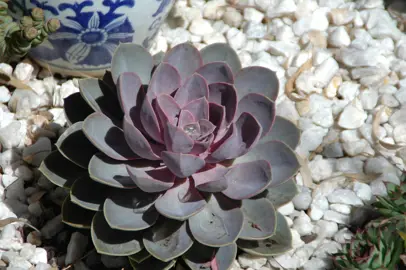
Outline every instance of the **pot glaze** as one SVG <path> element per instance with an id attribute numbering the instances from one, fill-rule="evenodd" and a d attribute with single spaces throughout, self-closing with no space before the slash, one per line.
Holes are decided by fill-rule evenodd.
<path id="1" fill-rule="evenodd" d="M 175 0 L 57 0 L 12 0 L 10 4 L 10 13 L 16 20 L 35 6 L 44 9 L 46 18 L 58 18 L 61 22 L 61 28 L 38 47 L 31 50 L 30 56 L 40 64 L 54 72 L 77 76 L 102 76 L 106 69 L 110 68 L 112 55 L 119 43 L 133 42 L 149 48 L 171 8 Z"/>

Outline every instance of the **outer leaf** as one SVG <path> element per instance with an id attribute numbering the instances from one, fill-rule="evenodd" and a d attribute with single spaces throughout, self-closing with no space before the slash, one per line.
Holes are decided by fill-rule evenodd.
<path id="1" fill-rule="evenodd" d="M 276 116 L 275 121 L 269 133 L 259 141 L 259 144 L 265 143 L 271 141 L 281 141 L 290 147 L 290 148 L 295 149 L 298 145 L 300 141 L 300 130 L 290 121 L 280 116 Z"/>
<path id="2" fill-rule="evenodd" d="M 146 49 L 139 45 L 130 43 L 121 43 L 117 48 L 113 56 L 112 61 L 112 65 L 111 69 L 112 75 L 114 82 L 117 82 L 119 75 L 125 72 L 133 72 L 137 74 L 140 78 L 143 84 L 148 84 L 150 80 L 151 76 L 151 72 L 153 68 L 154 64 L 153 58 Z"/>
<path id="3" fill-rule="evenodd" d="M 204 64 L 207 64 L 211 62 L 219 61 L 223 61 L 227 63 L 230 67 L 235 75 L 241 68 L 241 64 L 238 56 L 234 49 L 231 48 L 231 46 L 225 43 L 213 43 L 203 48 L 200 52 L 202 56 Z"/>
<path id="4" fill-rule="evenodd" d="M 117 190 L 111 193 L 109 197 L 105 201 L 103 209 L 104 215 L 107 222 L 112 229 L 124 231 L 141 231 L 154 225 L 159 215 L 155 209 L 154 204 L 159 195 L 157 194 L 153 194 L 145 193 L 137 189 L 131 190 Z"/>
<path id="5" fill-rule="evenodd" d="M 126 162 L 119 161 L 112 159 L 104 154 L 98 153 L 92 157 L 88 167 L 90 177 L 95 181 L 111 187 L 122 188 L 136 188 L 136 185 L 129 175 L 126 168 L 126 164 L 135 165 L 134 161 Z"/>
<path id="6" fill-rule="evenodd" d="M 169 121 L 171 123 L 176 125 L 176 121 L 179 116 L 181 110 L 179 105 L 178 105 L 173 97 L 167 94 L 162 94 L 157 97 L 156 102 L 156 109 L 162 126 L 164 126 L 165 122 Z"/>
<path id="7" fill-rule="evenodd" d="M 250 254 L 262 256 L 272 256 L 282 254 L 292 249 L 292 237 L 291 232 L 284 216 L 277 211 L 277 222 L 275 234 L 271 237 L 264 240 L 255 241 L 249 240 L 238 240 L 237 243 L 238 247 L 244 251 Z"/>
<path id="8" fill-rule="evenodd" d="M 147 134 L 148 135 L 154 140 L 157 142 L 162 143 L 163 141 L 161 134 L 161 130 L 157 116 L 151 104 L 151 99 L 150 101 L 147 97 L 141 106 L 140 119 L 142 125 Z"/>
<path id="9" fill-rule="evenodd" d="M 196 72 L 203 76 L 206 80 L 209 85 L 213 83 L 219 83 L 221 82 L 233 84 L 234 83 L 234 79 L 232 71 L 228 65 L 226 63 L 222 62 L 212 62 L 207 64 L 206 64 L 199 68 Z"/>
<path id="10" fill-rule="evenodd" d="M 209 103 L 215 103 L 221 105 L 225 107 L 226 117 L 225 115 L 226 124 L 230 124 L 234 119 L 236 113 L 237 105 L 237 94 L 235 89 L 233 85 L 228 83 L 214 83 L 209 85 Z"/>
<path id="11" fill-rule="evenodd" d="M 118 95 L 121 107 L 125 115 L 131 113 L 131 109 L 137 105 L 137 100 L 139 99 L 139 95 L 144 94 L 143 92 L 141 79 L 136 73 L 130 72 L 124 72 L 119 76 L 118 83 L 117 88 L 118 86 Z"/>
<path id="12" fill-rule="evenodd" d="M 151 257 L 152 255 L 144 248 L 139 252 L 135 254 L 129 256 L 129 259 L 132 261 L 137 262 L 135 263 L 140 263 Z"/>
<path id="13" fill-rule="evenodd" d="M 73 227 L 83 229 L 89 229 L 91 225 L 92 219 L 94 215 L 96 212 L 91 211 L 87 209 L 85 209 L 71 202 L 70 197 L 71 196 L 67 196 L 62 206 L 62 221 L 67 224 Z"/>
<path id="14" fill-rule="evenodd" d="M 183 85 L 179 88 L 174 97 L 177 103 L 182 107 L 193 100 L 195 100 L 204 97 L 208 100 L 208 86 L 206 80 L 200 75 L 196 73 L 195 73 L 185 81 Z"/>
<path id="15" fill-rule="evenodd" d="M 183 257 L 185 262 L 192 270 L 211 269 L 230 269 L 237 255 L 237 245 L 234 243 L 218 248 L 208 247 L 201 244 L 197 242 L 195 242 L 191 249 L 188 250 Z"/>
<path id="16" fill-rule="evenodd" d="M 97 212 L 93 219 L 91 227 L 91 235 L 93 243 L 98 253 L 113 256 L 126 256 L 131 255 L 137 253 L 142 250 L 143 247 L 141 239 L 141 234 L 138 232 L 132 232 L 117 230 L 110 228 L 104 217 L 102 212 Z"/>
<path id="17" fill-rule="evenodd" d="M 132 151 L 129 147 L 125 140 L 123 131 L 121 129 L 114 125 L 112 121 L 106 116 L 100 113 L 96 112 L 89 116 L 84 122 L 83 126 L 83 130 L 88 139 L 101 151 L 110 157 L 117 160 L 129 160 L 139 158 Z"/>
<path id="18" fill-rule="evenodd" d="M 233 164 L 238 164 L 258 160 L 265 160 L 269 162 L 271 166 L 272 170 L 272 179 L 271 186 L 275 186 L 280 184 L 288 180 L 294 176 L 297 172 L 300 167 L 299 163 L 295 154 L 292 149 L 285 144 L 281 142 L 277 141 L 272 141 L 258 145 L 246 154 L 236 159 Z"/>
<path id="19" fill-rule="evenodd" d="M 283 205 L 291 201 L 298 193 L 299 192 L 297 187 L 293 179 L 289 179 L 289 180 L 279 185 L 270 187 L 267 191 L 266 194 L 266 198 L 271 201 L 275 208 Z"/>
<path id="20" fill-rule="evenodd" d="M 238 95 L 240 99 L 249 93 L 254 93 L 261 94 L 275 101 L 278 96 L 279 90 L 279 81 L 277 77 L 275 72 L 267 68 L 262 67 L 258 66 L 252 66 L 241 69 L 236 75 L 234 84 L 237 90 Z"/>
<path id="21" fill-rule="evenodd" d="M 76 180 L 71 189 L 70 193 L 71 197 L 71 201 L 76 204 L 83 208 L 93 211 L 99 211 L 104 202 L 112 188 L 106 185 L 104 185 L 92 180 L 88 175 L 86 175 Z"/>
<path id="22" fill-rule="evenodd" d="M 222 191 L 227 197 L 236 200 L 240 200 L 250 198 L 260 193 L 266 189 L 271 182 L 271 166 L 267 161 L 263 160 L 259 160 L 235 165 L 231 168 L 229 170 L 225 176 L 228 185 L 226 190 Z"/>
<path id="23" fill-rule="evenodd" d="M 175 260 L 168 262 L 163 262 L 151 256 L 147 259 L 143 261 L 140 263 L 135 262 L 135 261 L 130 259 L 131 266 L 133 267 L 133 270 L 139 270 L 154 269 L 164 270 L 168 270 L 172 268 L 175 264 L 176 262 Z"/>
<path id="24" fill-rule="evenodd" d="M 83 175 L 86 174 L 86 170 L 85 170 L 68 160 L 58 151 L 54 151 L 49 154 L 40 165 L 39 169 L 51 182 L 60 187 L 69 188 L 71 187 L 74 181 Z"/>
<path id="25" fill-rule="evenodd" d="M 127 166 L 127 170 L 130 176 L 134 182 L 142 191 L 150 193 L 153 192 L 160 192 L 165 191 L 172 187 L 174 183 L 176 177 L 165 167 L 158 168 L 152 167 L 147 167 L 141 168 L 133 166 Z"/>
<path id="26" fill-rule="evenodd" d="M 73 124 L 77 122 L 84 121 L 87 116 L 88 116 L 95 111 L 87 104 L 87 103 L 83 98 L 80 93 L 73 93 L 64 99 L 64 110 L 67 121 L 69 124 Z"/>
<path id="27" fill-rule="evenodd" d="M 202 191 L 209 192 L 220 192 L 226 189 L 228 185 L 225 176 L 229 169 L 219 164 L 215 164 L 215 166 L 207 165 L 204 169 L 192 175 L 197 189 Z"/>
<path id="28" fill-rule="evenodd" d="M 193 240 L 188 232 L 186 222 L 179 221 L 168 219 L 164 219 L 160 224 L 155 226 L 149 230 L 144 234 L 143 243 L 146 249 L 156 258 L 162 261 L 167 262 L 177 258 L 186 252 L 193 244 Z"/>
<path id="29" fill-rule="evenodd" d="M 160 63 L 155 70 L 152 77 L 148 87 L 147 96 L 151 98 L 154 98 L 162 94 L 166 94 L 170 95 L 171 94 L 180 87 L 181 83 L 181 79 L 179 74 L 175 67 L 167 63 Z"/>
<path id="30" fill-rule="evenodd" d="M 194 73 L 203 63 L 199 51 L 192 45 L 187 43 L 183 43 L 176 46 L 166 53 L 163 62 L 169 63 L 177 69 L 181 78 L 183 82 Z"/>
<path id="31" fill-rule="evenodd" d="M 275 209 L 270 201 L 264 198 L 260 198 L 258 199 L 250 199 L 242 201 L 242 210 L 244 214 L 244 223 L 243 228 L 239 236 L 240 239 L 251 240 L 260 240 L 265 239 L 271 237 L 275 233 L 276 223 L 277 218 Z"/>
<path id="32" fill-rule="evenodd" d="M 167 167 L 171 170 L 172 173 L 181 178 L 187 177 L 191 175 L 199 170 L 204 167 L 205 163 L 203 159 L 197 156 L 189 154 L 176 153 L 167 151 L 163 151 L 161 154 L 162 159 Z"/>
<path id="33" fill-rule="evenodd" d="M 64 132 L 59 138 L 55 145 L 63 156 L 82 168 L 87 169 L 89 164 L 90 160 L 94 154 L 98 152 L 98 149 L 92 145 L 83 132 L 82 128 L 83 126 L 83 122 L 77 122 L 64 131 Z"/>
<path id="34" fill-rule="evenodd" d="M 170 189 L 161 197 L 156 201 L 155 206 L 158 212 L 164 216 L 172 219 L 181 220 L 185 220 L 191 216 L 202 210 L 206 204 L 205 200 L 202 196 L 195 188 L 189 179 L 185 179 L 181 180 L 179 179 L 175 186 Z"/>
<path id="35" fill-rule="evenodd" d="M 239 202 L 230 200 L 220 193 L 214 193 L 206 206 L 203 210 L 189 218 L 189 227 L 195 239 L 204 245 L 214 247 L 219 247 L 228 245 L 236 240 L 242 229 L 244 217 L 240 207 L 241 206 Z"/>

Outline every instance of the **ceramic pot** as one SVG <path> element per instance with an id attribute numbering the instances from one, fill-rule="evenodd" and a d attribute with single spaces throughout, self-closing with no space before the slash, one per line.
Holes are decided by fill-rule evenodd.
<path id="1" fill-rule="evenodd" d="M 30 56 L 40 64 L 54 72 L 76 76 L 102 76 L 107 68 L 109 70 L 113 52 L 119 43 L 133 42 L 149 48 L 171 8 L 175 0 L 14 0 L 9 2 L 11 15 L 16 19 L 20 18 L 24 13 L 36 6 L 44 9 L 46 18 L 58 18 L 61 22 L 61 28 L 38 47 L 31 50 Z"/>

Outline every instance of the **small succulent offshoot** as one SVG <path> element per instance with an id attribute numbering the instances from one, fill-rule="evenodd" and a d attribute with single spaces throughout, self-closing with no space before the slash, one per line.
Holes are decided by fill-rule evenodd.
<path id="1" fill-rule="evenodd" d="M 47 21 L 45 21 L 44 11 L 39 8 L 32 8 L 30 16 L 23 16 L 19 22 L 14 22 L 12 17 L 8 15 L 8 0 L 0 0 L 0 62 L 6 62 L 23 57 L 28 53 L 30 49 L 39 45 L 47 38 L 49 34 L 56 32 L 60 27 L 60 20 L 53 18 Z"/>
<path id="2" fill-rule="evenodd" d="M 188 43 L 179 44 L 165 54 L 152 56 L 142 46 L 124 43 L 118 46 L 113 57 L 111 72 L 107 72 L 102 80 L 90 78 L 79 81 L 80 91 L 65 99 L 64 107 L 69 126 L 56 143 L 57 148 L 43 162 L 39 169 L 56 185 L 70 189 L 70 195 L 62 206 L 63 222 L 75 227 L 91 229 L 92 242 L 99 253 L 117 256 L 128 256 L 134 269 L 170 269 L 181 258 L 191 269 L 225 270 L 230 268 L 237 254 L 237 247 L 251 254 L 269 256 L 286 252 L 292 248 L 292 235 L 285 219 L 275 209 L 291 200 L 298 192 L 293 178 L 300 167 L 294 150 L 299 143 L 300 133 L 293 123 L 275 114 L 275 100 L 278 95 L 278 80 L 274 72 L 264 67 L 242 67 L 236 52 L 227 44 L 211 44 L 200 51 Z"/>

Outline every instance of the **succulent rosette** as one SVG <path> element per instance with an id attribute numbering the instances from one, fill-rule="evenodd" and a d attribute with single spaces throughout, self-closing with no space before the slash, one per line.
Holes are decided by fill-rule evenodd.
<path id="1" fill-rule="evenodd" d="M 229 269 L 236 255 L 238 247 L 248 253 L 267 256 L 283 253 L 291 249 L 291 234 L 285 219 L 274 209 L 291 200 L 298 191 L 293 179 L 299 168 L 299 163 L 293 150 L 299 142 L 300 133 L 293 123 L 275 114 L 275 100 L 278 95 L 278 80 L 274 72 L 264 67 L 251 67 L 243 68 L 235 51 L 226 44 L 212 44 L 199 51 L 191 44 L 185 43 L 176 46 L 165 54 L 151 56 L 143 47 L 133 44 L 120 44 L 113 57 L 111 72 L 107 72 L 103 79 L 84 79 L 80 81 L 80 92 L 66 98 L 64 107 L 69 126 L 56 143 L 57 149 L 44 160 L 40 169 L 54 184 L 70 189 L 70 195 L 62 206 L 63 222 L 81 228 L 90 228 L 94 245 L 99 253 L 117 256 L 129 256 L 133 269 L 170 269 L 180 257 L 192 269 Z"/>

